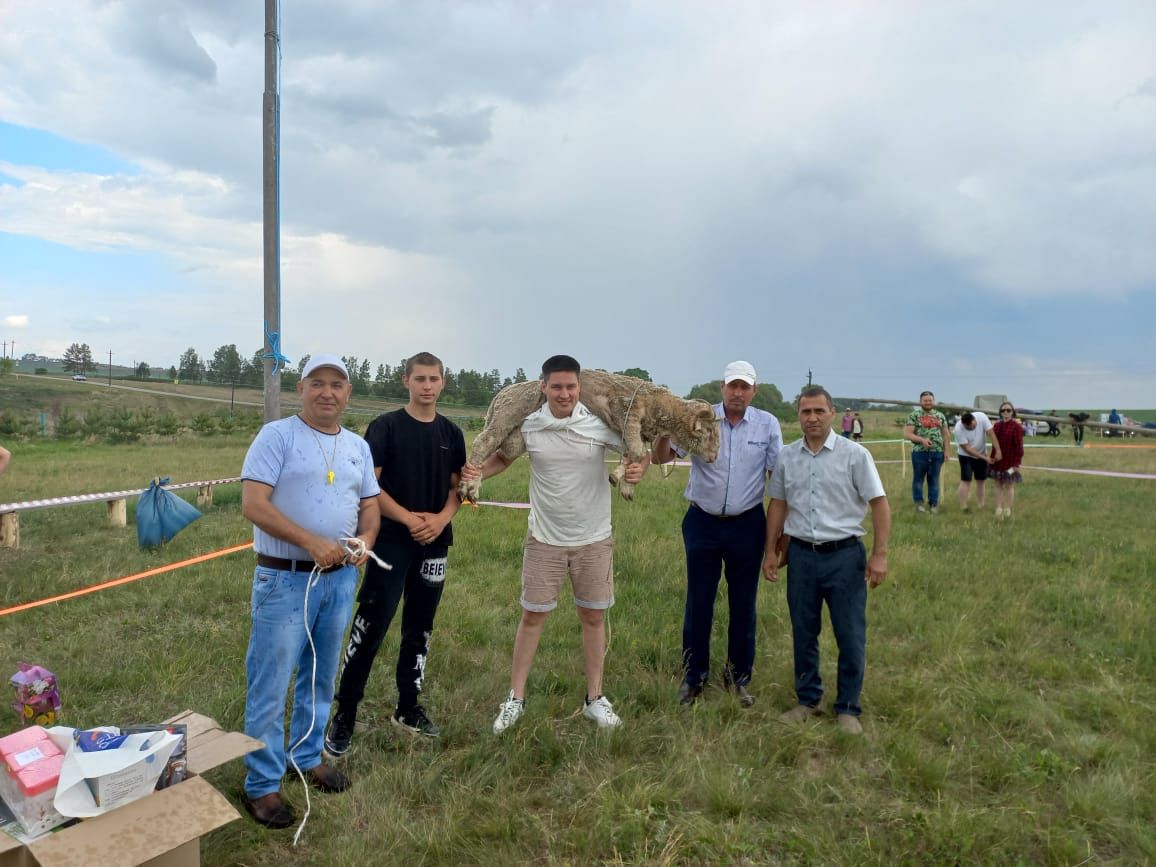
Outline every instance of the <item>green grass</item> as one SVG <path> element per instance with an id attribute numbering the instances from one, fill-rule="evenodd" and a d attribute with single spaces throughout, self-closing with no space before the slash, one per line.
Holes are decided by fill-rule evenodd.
<path id="1" fill-rule="evenodd" d="M 435 744 L 403 740 L 390 725 L 397 633 L 392 627 L 370 685 L 354 749 L 344 764 L 357 783 L 345 796 L 317 796 L 302 846 L 291 848 L 291 832 L 266 832 L 243 818 L 212 834 L 204 842 L 205 864 L 526 863 L 1142 864 L 1156 861 L 1156 611 L 1149 519 L 1156 509 L 1156 482 L 1029 471 L 1019 491 L 1014 521 L 998 525 L 991 514 L 960 514 L 954 500 L 956 464 L 944 469 L 944 510 L 938 517 L 913 514 L 901 464 L 880 466 L 895 515 L 889 580 L 871 594 L 863 740 L 840 736 L 828 715 L 799 729 L 783 729 L 775 716 L 792 704 L 790 630 L 782 584 L 761 587 L 754 709 L 744 710 L 718 689 L 690 710 L 676 705 L 684 572 L 679 525 L 685 472 L 648 474 L 633 505 L 615 501 L 617 605 L 611 610 L 606 689 L 626 723 L 619 733 L 597 733 L 578 713 L 584 686 L 577 619 L 565 603 L 550 620 L 530 679 L 527 715 L 507 736 L 496 740 L 488 730 L 508 683 L 525 512 L 492 508 L 464 510 L 455 523 L 457 537 L 427 673 L 427 705 L 445 733 Z M 69 725 L 159 720 L 190 706 L 233 728 L 242 728 L 251 556 L 243 554 L 0 619 L 0 675 L 22 660 L 44 664 L 58 673 Z M 125 531 L 104 526 L 104 505 L 63 507 L 23 515 L 21 549 L 0 551 L 0 606 L 17 604 L 249 540 L 236 486 L 219 488 L 209 512 L 159 552 L 138 552 L 132 525 Z M 159 473 L 179 481 L 236 475 L 248 441 L 236 436 L 136 446 L 16 443 L 11 470 L 0 478 L 0 500 L 138 486 Z M 1156 472 L 1156 450 L 1029 450 L 1028 464 Z M 527 472 L 525 461 L 482 486 L 486 499 L 524 500 Z M 243 770 L 238 761 L 209 775 L 238 804 Z M 714 652 L 716 673 L 725 652 L 725 591 L 720 594 Z M 833 684 L 835 649 L 828 630 L 823 636 L 824 676 Z M 898 459 L 897 444 L 872 447 L 880 459 Z M 299 784 L 286 783 L 289 800 L 304 807 Z"/>

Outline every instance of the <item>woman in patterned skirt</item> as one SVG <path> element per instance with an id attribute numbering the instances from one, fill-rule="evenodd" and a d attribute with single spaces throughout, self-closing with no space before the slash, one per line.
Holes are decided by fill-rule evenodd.
<path id="1" fill-rule="evenodd" d="M 990 476 L 995 482 L 995 514 L 997 519 L 1009 518 L 1014 501 L 1015 485 L 1023 480 L 1019 470 L 1023 456 L 1023 427 L 1015 417 L 1015 407 L 1008 402 L 1004 402 L 999 409 L 1000 420 L 994 424 L 993 433 L 1000 447 L 1001 459 L 991 465 Z"/>

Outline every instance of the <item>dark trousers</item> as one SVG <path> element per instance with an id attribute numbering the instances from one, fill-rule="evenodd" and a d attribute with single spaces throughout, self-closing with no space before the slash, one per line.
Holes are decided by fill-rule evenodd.
<path id="1" fill-rule="evenodd" d="M 384 544 L 375 547 L 375 553 L 393 566 L 392 572 L 384 570 L 372 560 L 368 561 L 344 658 L 335 700 L 342 713 L 354 713 L 364 694 L 373 663 L 403 596 L 400 648 L 396 667 L 397 709 L 404 712 L 416 705 L 421 692 L 434 620 L 444 587 L 447 550 L 423 548 L 416 545 Z"/>
<path id="2" fill-rule="evenodd" d="M 836 713 L 859 715 L 861 709 L 859 703 L 865 667 L 866 621 L 866 550 L 862 543 L 826 553 L 816 553 L 806 545 L 792 540 L 789 551 L 787 598 L 793 633 L 795 684 L 798 703 L 813 707 L 818 706 L 823 694 L 819 646 L 822 606 L 826 601 L 838 649 Z"/>
<path id="3" fill-rule="evenodd" d="M 683 628 L 683 661 L 686 683 L 698 685 L 708 680 L 710 671 L 710 641 L 717 590 L 724 568 L 729 600 L 728 657 L 725 680 L 744 686 L 750 683 L 755 655 L 756 623 L 756 602 L 766 530 L 764 509 L 761 505 L 733 518 L 717 518 L 692 505 L 687 511 L 682 525 L 687 567 L 687 590 Z"/>

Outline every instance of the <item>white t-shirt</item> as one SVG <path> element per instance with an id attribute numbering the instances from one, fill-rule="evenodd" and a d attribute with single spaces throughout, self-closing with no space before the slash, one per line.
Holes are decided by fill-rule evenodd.
<path id="1" fill-rule="evenodd" d="M 611 536 L 611 503 L 605 455 L 607 447 L 621 454 L 625 447 L 621 437 L 579 402 L 570 416 L 563 419 L 554 418 L 546 404 L 529 416 L 522 425 L 522 432 L 531 463 L 529 533 L 538 541 L 561 547 L 578 547 L 603 540 Z"/>
<path id="2" fill-rule="evenodd" d="M 970 457 L 975 457 L 963 448 L 964 444 L 970 445 L 974 451 L 981 455 L 985 454 L 987 450 L 987 433 L 994 427 L 984 412 L 976 411 L 972 413 L 976 420 L 975 429 L 968 431 L 961 420 L 955 424 L 953 433 L 959 454 Z"/>

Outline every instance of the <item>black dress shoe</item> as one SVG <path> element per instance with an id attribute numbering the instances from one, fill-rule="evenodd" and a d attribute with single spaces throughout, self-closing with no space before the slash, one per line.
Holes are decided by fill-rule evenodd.
<path id="1" fill-rule="evenodd" d="M 321 764 L 303 773 L 310 786 L 324 793 L 337 793 L 345 791 L 351 784 L 349 777 L 341 771 L 325 764 Z"/>
<path id="2" fill-rule="evenodd" d="M 697 684 L 693 685 L 683 681 L 680 687 L 679 694 L 679 703 L 682 705 L 688 705 L 692 704 L 700 698 L 703 692 L 703 688 L 701 684 Z"/>
<path id="3" fill-rule="evenodd" d="M 295 820 L 295 816 L 288 806 L 284 804 L 279 792 L 273 792 L 261 797 L 253 799 L 246 797 L 243 802 L 247 811 L 257 823 L 271 829 L 283 829 L 292 825 Z"/>

